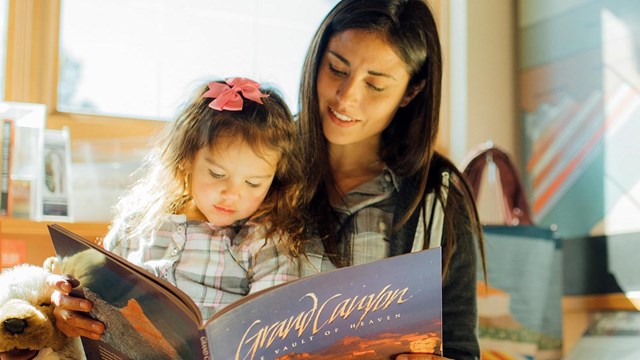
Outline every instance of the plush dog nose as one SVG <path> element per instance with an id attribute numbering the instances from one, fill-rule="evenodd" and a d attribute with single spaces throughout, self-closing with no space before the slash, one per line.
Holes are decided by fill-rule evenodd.
<path id="1" fill-rule="evenodd" d="M 4 330 L 14 335 L 19 334 L 20 334 L 24 331 L 28 324 L 26 320 L 22 319 L 13 318 L 9 319 L 8 319 L 3 322 L 3 326 Z"/>

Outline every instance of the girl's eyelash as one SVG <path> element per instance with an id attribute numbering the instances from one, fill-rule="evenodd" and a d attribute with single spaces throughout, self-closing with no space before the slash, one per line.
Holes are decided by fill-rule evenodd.
<path id="1" fill-rule="evenodd" d="M 214 178 L 217 179 L 219 179 L 223 177 L 223 175 L 219 174 L 216 173 L 211 170 L 209 170 L 210 175 Z"/>
<path id="2" fill-rule="evenodd" d="M 209 174 L 215 179 L 219 179 L 224 178 L 224 175 L 222 174 L 215 173 L 214 171 L 210 170 L 209 169 Z M 260 186 L 260 184 L 253 183 L 248 181 L 245 181 L 245 182 L 248 186 L 252 188 L 256 188 Z"/>

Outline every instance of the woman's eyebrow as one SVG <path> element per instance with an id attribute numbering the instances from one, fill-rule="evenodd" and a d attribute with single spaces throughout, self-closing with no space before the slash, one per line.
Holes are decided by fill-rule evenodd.
<path id="1" fill-rule="evenodd" d="M 349 66 L 351 66 L 351 63 L 345 58 L 341 55 L 337 53 L 334 51 L 328 50 L 328 52 L 332 55 L 337 58 L 346 65 Z"/>
<path id="2" fill-rule="evenodd" d="M 369 70 L 368 73 L 369 74 L 373 76 L 379 76 L 389 78 L 393 80 L 395 80 L 397 79 L 389 74 L 384 73 L 371 70 Z"/>

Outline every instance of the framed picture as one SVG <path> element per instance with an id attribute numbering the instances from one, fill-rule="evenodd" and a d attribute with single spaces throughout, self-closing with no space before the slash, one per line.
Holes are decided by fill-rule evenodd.
<path id="1" fill-rule="evenodd" d="M 62 130 L 55 130 L 45 129 L 41 165 L 40 179 L 39 183 L 40 189 L 38 199 L 38 209 L 37 220 L 61 221 L 72 221 L 71 202 L 71 159 L 69 131 L 67 127 Z"/>

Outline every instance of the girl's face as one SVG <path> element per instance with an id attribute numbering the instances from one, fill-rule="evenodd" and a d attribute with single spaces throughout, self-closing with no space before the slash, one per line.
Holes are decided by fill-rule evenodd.
<path id="1" fill-rule="evenodd" d="M 280 155 L 278 151 L 266 148 L 260 148 L 257 155 L 250 145 L 243 140 L 228 136 L 222 136 L 216 140 L 215 145 L 203 148 L 198 151 L 190 168 L 191 174 L 191 192 L 195 209 L 186 210 L 189 219 L 205 219 L 212 224 L 219 226 L 228 226 L 239 220 L 248 218 L 255 213 L 265 198 L 275 175 Z"/>
<path id="2" fill-rule="evenodd" d="M 398 108 L 407 104 L 414 97 L 407 94 L 407 88 L 410 78 L 407 66 L 396 54 L 391 46 L 377 33 L 351 29 L 335 34 L 330 40 L 321 61 L 317 82 L 317 89 L 324 136 L 331 144 L 346 145 L 372 140 L 377 146 L 382 132 L 390 123 Z"/>

